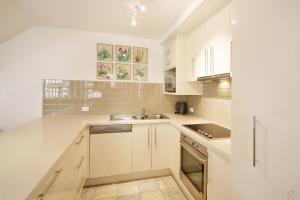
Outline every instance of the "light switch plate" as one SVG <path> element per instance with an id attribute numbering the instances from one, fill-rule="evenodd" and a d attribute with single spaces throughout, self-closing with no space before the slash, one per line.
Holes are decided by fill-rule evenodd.
<path id="1" fill-rule="evenodd" d="M 189 108 L 190 112 L 190 113 L 194 113 L 194 108 L 192 107 Z"/>

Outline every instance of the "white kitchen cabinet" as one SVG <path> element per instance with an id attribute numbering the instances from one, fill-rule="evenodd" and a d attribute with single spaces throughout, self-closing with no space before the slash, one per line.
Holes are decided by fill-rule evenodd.
<path id="1" fill-rule="evenodd" d="M 182 35 L 178 35 L 171 38 L 163 44 L 164 46 L 164 73 L 164 93 L 172 95 L 201 95 L 203 92 L 201 83 L 193 82 L 187 82 L 186 79 L 187 67 L 185 66 L 186 48 L 186 37 Z M 174 88 L 177 90 L 175 92 L 171 92 L 167 91 L 166 86 L 172 82 L 172 88 Z M 173 78 L 169 78 L 171 73 Z"/>
<path id="2" fill-rule="evenodd" d="M 231 57 L 231 6 L 229 5 L 210 18 L 203 24 L 194 31 L 189 34 L 186 38 L 187 42 L 186 47 L 186 57 L 185 64 L 187 69 L 186 78 L 189 81 L 195 81 L 198 77 L 202 77 L 227 73 L 230 73 Z"/>
<path id="3" fill-rule="evenodd" d="M 171 161 L 172 154 L 170 146 L 170 139 L 174 129 L 168 124 L 152 124 L 152 170 L 161 169 L 171 168 L 171 164 L 172 160 Z"/>
<path id="4" fill-rule="evenodd" d="M 178 60 L 176 60 L 176 50 L 178 47 L 179 49 L 181 45 L 179 40 L 173 39 L 175 40 L 170 40 L 164 44 L 164 70 L 168 70 L 176 67 L 176 62 L 178 66 Z"/>
<path id="5" fill-rule="evenodd" d="M 75 140 L 72 144 L 50 170 L 47 174 L 40 182 L 32 192 L 27 199 L 30 200 L 37 200 L 41 199 L 48 200 L 74 200 L 78 199 L 86 177 L 87 177 L 87 166 L 86 164 L 88 160 L 82 159 L 86 157 L 88 154 L 87 148 L 88 144 L 88 132 L 86 128 Z"/>
<path id="6" fill-rule="evenodd" d="M 90 137 L 90 177 L 93 178 L 109 176 L 115 175 L 130 174 L 131 172 L 131 162 L 132 158 L 131 153 L 131 144 L 132 132 L 123 132 L 121 133 L 111 133 L 91 134 Z"/>
<path id="7" fill-rule="evenodd" d="M 141 124 L 143 125 L 133 125 L 132 146 L 132 172 L 147 171 L 151 170 L 152 153 L 151 152 L 152 147 L 151 134 L 151 125 L 147 125 Z"/>
<path id="8" fill-rule="evenodd" d="M 167 123 L 162 123 L 160 124 L 149 124 L 133 125 L 133 129 L 132 160 L 132 171 L 134 172 L 154 170 L 167 169 L 172 168 L 173 148 L 173 144 L 174 140 L 172 139 L 174 135 L 172 134 L 177 134 L 179 131 Z"/>
<path id="9" fill-rule="evenodd" d="M 282 1 L 258 0 L 241 0 L 233 2 L 234 11 L 233 16 L 236 23 L 233 27 L 232 72 L 234 80 L 232 87 L 232 124 L 231 128 L 232 138 L 232 157 L 234 200 L 300 200 L 300 163 L 299 154 L 300 150 L 299 117 L 299 70 L 300 62 L 299 58 L 300 30 L 298 25 L 300 16 L 299 7 L 299 1 L 291 0 Z"/>
<path id="10" fill-rule="evenodd" d="M 208 180 L 207 199 L 210 200 L 232 200 L 231 193 L 232 195 L 231 169 L 230 160 L 224 158 L 213 152 L 209 151 L 208 154 Z"/>
<path id="11" fill-rule="evenodd" d="M 179 180 L 180 173 L 181 157 L 180 136 L 180 131 L 177 129 L 171 126 L 170 128 L 170 132 L 172 133 L 169 138 L 170 144 L 169 144 L 171 151 L 171 160 L 172 158 L 171 165 L 171 170 L 176 179 Z"/>

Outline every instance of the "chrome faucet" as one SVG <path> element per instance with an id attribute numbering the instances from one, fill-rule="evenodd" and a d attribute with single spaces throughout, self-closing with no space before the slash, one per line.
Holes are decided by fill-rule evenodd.
<path id="1" fill-rule="evenodd" d="M 146 116 L 145 111 L 145 108 L 142 109 L 141 117 L 143 120 Z"/>

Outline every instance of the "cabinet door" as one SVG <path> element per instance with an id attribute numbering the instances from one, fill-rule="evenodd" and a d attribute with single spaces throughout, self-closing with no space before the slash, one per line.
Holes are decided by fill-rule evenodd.
<path id="1" fill-rule="evenodd" d="M 174 38 L 172 39 L 165 44 L 164 51 L 164 60 L 165 64 L 164 62 L 165 69 L 168 69 L 176 67 L 176 38 Z"/>
<path id="2" fill-rule="evenodd" d="M 151 170 L 151 125 L 133 125 L 132 147 L 132 172 L 147 171 Z"/>
<path id="3" fill-rule="evenodd" d="M 232 156 L 234 192 L 235 192 L 234 200 L 242 199 L 247 200 L 271 200 L 300 199 L 300 176 L 299 172 L 300 164 L 299 154 L 300 150 L 299 117 L 299 68 L 300 64 L 299 53 L 295 53 L 299 47 L 300 41 L 300 31 L 299 26 L 295 26 L 300 18 L 299 1 L 289 0 L 283 1 L 255 0 L 234 1 L 234 15 L 237 23 L 233 28 L 233 36 L 232 73 L 234 77 L 234 83 L 232 87 L 232 130 Z M 268 7 L 272 1 L 272 9 Z M 255 114 L 258 121 L 253 120 Z M 256 132 L 252 131 L 256 125 Z M 262 23 L 261 19 L 267 19 Z"/>
<path id="4" fill-rule="evenodd" d="M 209 150 L 208 163 L 208 186 L 207 195 L 209 200 L 232 200 L 231 194 L 232 190 L 231 175 L 230 161 L 225 159 L 218 155 L 210 151 Z"/>
<path id="5" fill-rule="evenodd" d="M 210 73 L 213 75 L 228 73 L 230 73 L 230 67 L 231 45 L 230 41 L 222 40 L 217 40 L 213 42 L 211 48 L 210 47 L 210 52 L 212 55 L 210 56 L 212 60 L 211 59 L 211 64 Z"/>
<path id="6" fill-rule="evenodd" d="M 170 138 L 170 134 L 172 133 L 173 129 L 169 124 L 153 124 L 152 127 L 152 168 L 153 170 L 160 169 L 171 168 L 171 157 Z"/>
<path id="7" fill-rule="evenodd" d="M 228 6 L 222 10 L 213 17 L 209 22 L 209 26 L 212 30 L 212 37 L 209 45 L 210 51 L 210 72 L 212 75 L 217 74 L 230 73 L 231 55 L 231 25 L 230 21 L 231 17 L 231 6 Z"/>
<path id="8" fill-rule="evenodd" d="M 172 161 L 171 170 L 173 174 L 176 178 L 179 178 L 180 172 L 180 167 L 181 163 L 180 158 L 181 160 L 180 151 L 180 131 L 177 129 L 171 126 L 170 129 L 169 135 L 170 139 L 170 148 L 172 148 L 171 152 L 172 156 Z"/>
<path id="9" fill-rule="evenodd" d="M 98 134 L 94 134 L 90 135 L 90 175 L 92 178 L 108 176 L 126 174 L 131 173 L 131 138 L 132 132 L 126 132 L 124 133 L 118 133 Z"/>

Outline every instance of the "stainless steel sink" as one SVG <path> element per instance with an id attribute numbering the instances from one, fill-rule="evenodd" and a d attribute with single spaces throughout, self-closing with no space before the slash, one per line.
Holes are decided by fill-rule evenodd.
<path id="1" fill-rule="evenodd" d="M 110 118 L 111 121 L 128 120 L 146 120 L 163 119 L 170 119 L 166 116 L 161 114 L 147 114 L 143 115 L 111 115 Z"/>
<path id="2" fill-rule="evenodd" d="M 121 121 L 126 120 L 124 121 L 133 120 L 133 117 L 130 115 L 110 115 L 110 120 L 113 121 Z"/>

